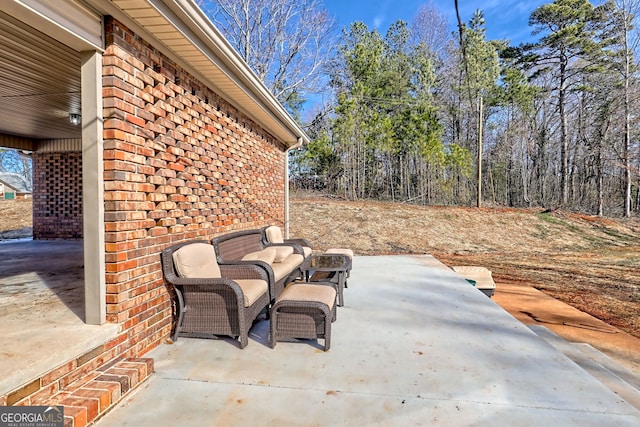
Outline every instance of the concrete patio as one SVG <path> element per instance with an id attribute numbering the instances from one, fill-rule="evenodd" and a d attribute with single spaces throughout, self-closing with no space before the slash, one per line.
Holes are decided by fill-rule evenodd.
<path id="1" fill-rule="evenodd" d="M 87 325 L 84 320 L 84 274 L 82 241 L 34 241 L 26 240 L 0 242 L 0 335 L 2 342 L 0 349 L 0 395 L 27 383 L 56 367 L 104 343 L 117 335 L 119 327 L 115 324 Z"/>
<path id="2" fill-rule="evenodd" d="M 431 425 L 455 426 L 539 425 L 558 426 L 640 426 L 640 395 L 635 377 L 630 373 L 631 384 L 616 376 L 617 380 L 596 378 L 567 357 L 539 335 L 515 319 L 487 297 L 432 257 L 426 256 L 355 257 L 349 287 L 345 291 L 345 306 L 338 309 L 337 321 L 333 324 L 331 350 L 322 352 L 322 341 L 279 342 L 274 350 L 268 347 L 268 321 L 260 321 L 252 330 L 248 347 L 241 351 L 231 339 L 209 340 L 180 338 L 176 343 L 163 345 L 147 355 L 155 359 L 156 371 L 149 380 L 97 423 L 99 427 L 152 425 L 156 426 L 336 425 L 379 426 Z M 599 364 L 602 371 L 611 372 Z"/>

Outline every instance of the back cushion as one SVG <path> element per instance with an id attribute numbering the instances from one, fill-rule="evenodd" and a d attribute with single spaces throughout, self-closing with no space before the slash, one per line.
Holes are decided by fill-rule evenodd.
<path id="1" fill-rule="evenodd" d="M 294 251 L 293 247 L 289 246 L 274 246 L 271 248 L 274 248 L 276 252 L 275 259 L 274 257 L 274 262 L 279 263 L 285 261 L 288 257 L 294 253 Z"/>
<path id="2" fill-rule="evenodd" d="M 259 261 L 263 261 L 269 264 L 273 263 L 276 257 L 277 253 L 276 249 L 273 247 L 269 247 L 260 251 L 252 252 L 244 256 L 241 260 L 248 261 L 253 261 L 255 260 Z"/>
<path id="3" fill-rule="evenodd" d="M 204 243 L 194 243 L 183 246 L 173 253 L 174 265 L 179 276 L 185 278 L 221 278 L 221 272 L 218 264 L 217 264 L 215 251 L 212 245 Z"/>
<path id="4" fill-rule="evenodd" d="M 277 226 L 269 226 L 265 231 L 267 239 L 269 243 L 282 243 L 284 242 L 280 228 Z"/>

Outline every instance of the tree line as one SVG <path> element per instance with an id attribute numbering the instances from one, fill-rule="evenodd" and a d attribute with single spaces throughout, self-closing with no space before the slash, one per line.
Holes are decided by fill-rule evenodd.
<path id="1" fill-rule="evenodd" d="M 291 165 L 294 185 L 330 192 L 353 200 L 368 198 L 434 205 L 460 205 L 564 208 L 602 215 L 631 215 L 640 211 L 640 125 L 634 106 L 640 100 L 635 21 L 639 0 L 609 0 L 596 5 L 587 0 L 556 0 L 531 11 L 529 22 L 534 42 L 512 46 L 508 40 L 487 40 L 483 12 L 479 10 L 465 22 L 460 17 L 453 33 L 444 14 L 431 4 L 422 5 L 412 22 L 395 21 L 384 35 L 360 22 L 353 23 L 336 36 L 331 19 L 318 0 L 289 1 L 259 0 L 212 0 L 204 3 L 217 25 L 228 33 L 235 27 L 237 48 L 289 110 L 299 117 L 307 98 L 323 99 L 323 104 L 303 119 L 313 142 L 293 154 Z M 257 43 L 274 43 L 278 49 L 258 48 L 269 57 L 252 54 L 249 47 Z M 280 32 L 268 28 L 279 24 Z M 309 16 L 321 17 L 309 22 Z"/>

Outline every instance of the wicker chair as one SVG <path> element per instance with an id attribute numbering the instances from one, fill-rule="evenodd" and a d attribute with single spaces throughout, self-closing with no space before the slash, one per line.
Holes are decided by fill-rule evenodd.
<path id="1" fill-rule="evenodd" d="M 294 239 L 284 239 L 281 230 L 278 226 L 273 225 L 265 227 L 261 228 L 262 239 L 263 243 L 268 246 L 279 245 L 288 245 L 301 248 L 305 259 L 312 254 L 312 245 L 305 239 L 300 238 Z"/>
<path id="2" fill-rule="evenodd" d="M 220 335 L 239 337 L 241 349 L 248 345 L 248 333 L 257 316 L 270 304 L 268 278 L 263 269 L 251 264 L 237 265 L 218 265 L 213 246 L 204 241 L 193 240 L 178 244 L 164 250 L 161 256 L 164 278 L 174 287 L 178 302 L 178 317 L 172 339 L 176 340 L 180 336 L 210 338 Z"/>

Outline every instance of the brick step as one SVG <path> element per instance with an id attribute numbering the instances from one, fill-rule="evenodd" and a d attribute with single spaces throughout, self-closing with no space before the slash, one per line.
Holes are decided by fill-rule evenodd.
<path id="1" fill-rule="evenodd" d="M 84 427 L 90 425 L 96 420 L 101 417 L 131 391 L 148 379 L 154 368 L 153 358 L 136 358 L 123 360 L 110 365 L 101 367 L 71 384 L 45 401 L 38 404 L 45 406 L 64 406 L 64 427 Z"/>

